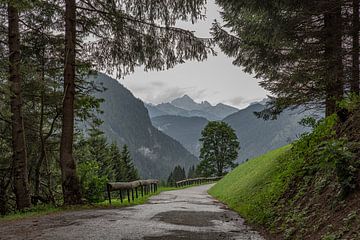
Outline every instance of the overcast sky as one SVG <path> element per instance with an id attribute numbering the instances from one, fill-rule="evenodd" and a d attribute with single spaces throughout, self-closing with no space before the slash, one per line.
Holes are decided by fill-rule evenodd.
<path id="1" fill-rule="evenodd" d="M 194 62 L 192 61 L 179 65 L 172 69 L 160 72 L 145 72 L 141 69 L 137 69 L 135 73 L 128 76 L 120 80 L 121 83 L 131 90 L 134 95 L 145 102 L 156 104 L 169 101 L 187 94 L 195 100 L 199 102 L 206 100 L 212 104 L 223 103 L 231 105 L 242 109 L 252 102 L 261 100 L 266 97 L 266 92 L 258 84 L 258 80 L 245 73 L 238 67 L 232 65 L 232 60 L 223 54 L 218 50 L 218 56 L 210 56 L 205 62 Z M 197 36 L 204 37 L 210 37 L 209 30 L 214 19 L 220 20 L 219 9 L 213 0 L 209 0 L 207 7 L 207 19 L 194 25 L 187 23 L 178 24 L 181 27 L 195 31 Z"/>

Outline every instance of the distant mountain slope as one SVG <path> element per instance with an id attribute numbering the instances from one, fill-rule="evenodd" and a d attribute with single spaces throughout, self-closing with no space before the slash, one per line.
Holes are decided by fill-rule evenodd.
<path id="1" fill-rule="evenodd" d="M 226 117 L 223 121 L 231 125 L 235 130 L 240 141 L 241 151 L 240 149 L 239 160 L 242 161 L 261 155 L 269 151 L 288 144 L 293 141 L 302 133 L 310 129 L 301 126 L 298 122 L 309 113 L 298 113 L 295 111 L 285 111 L 279 116 L 277 120 L 270 120 L 266 121 L 262 119 L 258 119 L 253 113 L 264 109 L 264 105 L 257 103 L 251 105 L 245 109 Z"/>
<path id="2" fill-rule="evenodd" d="M 188 152 L 180 143 L 153 127 L 149 117 L 148 112 L 142 101 L 134 97 L 130 91 L 128 90 L 117 81 L 103 74 L 99 74 L 94 80 L 98 84 L 102 83 L 107 90 L 105 92 L 97 93 L 96 96 L 105 100 L 100 107 L 105 112 L 100 117 L 104 122 L 101 128 L 112 141 L 116 141 L 120 145 L 127 144 L 132 154 L 136 166 L 139 170 L 142 177 L 161 178 L 165 179 L 176 165 L 180 165 L 186 168 L 198 162 L 197 158 Z"/>
<path id="3" fill-rule="evenodd" d="M 157 105 L 153 105 L 147 104 L 146 106 L 149 112 L 149 114 L 152 118 L 154 117 L 168 115 L 174 115 L 188 117 L 201 117 L 205 118 L 209 120 L 220 120 L 224 118 L 229 115 L 238 111 L 238 109 L 224 104 L 217 104 L 216 106 L 212 106 L 209 102 L 205 101 L 200 103 L 197 103 L 191 98 L 187 95 L 184 95 L 183 97 L 175 99 L 169 103 L 164 103 Z"/>
<path id="4" fill-rule="evenodd" d="M 280 115 L 278 119 L 266 121 L 262 119 L 258 119 L 253 113 L 264 109 L 264 104 L 254 103 L 246 108 L 235 113 L 227 117 L 223 120 L 229 124 L 234 128 L 240 141 L 241 151 L 240 149 L 238 161 L 244 161 L 247 159 L 261 155 L 269 151 L 287 144 L 293 141 L 302 133 L 310 129 L 301 126 L 298 122 L 309 113 L 298 113 L 295 111 L 286 111 Z M 208 122 L 207 119 L 196 117 L 170 116 L 159 116 L 152 119 L 153 125 L 163 132 L 177 140 L 192 153 L 196 156 L 199 156 L 200 145 L 199 140 L 202 130 Z"/>
<path id="5" fill-rule="evenodd" d="M 151 104 L 144 104 L 148 111 L 149 117 L 152 118 L 158 116 L 166 115 L 167 113 L 163 111 L 162 111 L 157 107 Z"/>
<path id="6" fill-rule="evenodd" d="M 155 106 L 160 111 L 166 114 L 161 114 L 164 115 L 169 115 L 186 116 L 190 116 L 190 115 L 189 111 L 186 110 L 175 106 L 170 103 L 163 103 Z M 160 116 L 159 114 L 158 116 Z"/>
<path id="7" fill-rule="evenodd" d="M 201 136 L 201 132 L 208 122 L 208 120 L 204 118 L 200 117 L 190 117 L 174 116 L 166 115 L 164 116 L 159 116 L 151 119 L 154 126 L 168 135 L 179 141 L 186 149 L 196 156 L 199 156 L 200 144 L 199 140 Z"/>

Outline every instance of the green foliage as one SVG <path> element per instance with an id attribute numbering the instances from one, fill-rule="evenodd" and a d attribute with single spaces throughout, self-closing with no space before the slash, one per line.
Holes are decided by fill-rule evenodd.
<path id="1" fill-rule="evenodd" d="M 360 95 L 352 93 L 347 97 L 342 100 L 343 101 L 338 102 L 338 104 L 339 108 L 348 110 L 349 112 L 353 112 L 359 107 L 360 103 Z"/>
<path id="2" fill-rule="evenodd" d="M 341 187 L 341 196 L 344 197 L 356 188 L 356 176 L 358 167 L 358 163 L 354 160 L 354 156 L 349 147 L 349 141 L 345 138 L 339 138 L 336 134 L 335 127 L 338 121 L 337 115 L 333 115 L 316 123 L 312 133 L 305 134 L 297 141 L 293 145 L 290 157 L 294 160 L 302 162 L 304 164 L 303 171 L 304 176 L 314 174 L 321 169 L 335 172 Z"/>
<path id="3" fill-rule="evenodd" d="M 211 176 L 222 176 L 227 170 L 236 166 L 234 162 L 238 158 L 239 143 L 236 135 L 234 131 L 227 123 L 223 122 L 209 122 L 202 132 L 202 137 L 200 140 L 202 143 L 202 147 L 200 153 L 200 158 L 201 162 L 198 166 L 198 171 L 201 175 L 206 177 Z"/>
<path id="4" fill-rule="evenodd" d="M 81 184 L 83 197 L 90 202 L 99 202 L 104 200 L 105 194 L 106 183 L 112 181 L 133 181 L 139 179 L 137 171 L 132 162 L 130 154 L 126 145 L 125 144 L 121 153 L 116 144 L 114 143 L 109 146 L 103 133 L 95 129 L 90 130 L 90 135 L 88 139 L 81 138 L 76 145 L 75 155 L 78 161 L 78 169 L 80 181 Z"/>
<path id="5" fill-rule="evenodd" d="M 90 202 L 99 202 L 103 200 L 104 198 L 104 192 L 106 184 L 108 181 L 108 177 L 100 174 L 100 167 L 98 162 L 94 161 L 85 161 L 87 162 L 83 162 L 78 165 L 78 172 L 81 184 L 83 197 L 89 201 Z"/>
<path id="6" fill-rule="evenodd" d="M 134 181 L 139 179 L 139 175 L 137 170 L 134 165 L 131 158 L 129 150 L 127 145 L 124 145 L 120 156 L 120 172 L 117 172 L 117 180 L 119 181 L 123 181 L 127 182 Z"/>
<path id="7" fill-rule="evenodd" d="M 309 116 L 307 117 L 305 117 L 299 121 L 299 124 L 306 127 L 311 127 L 312 129 L 316 127 L 317 123 L 317 122 L 316 118 Z"/>
<path id="8" fill-rule="evenodd" d="M 277 115 L 289 107 L 308 105 L 312 107 L 326 105 L 328 115 L 334 113 L 336 102 L 344 97 L 343 90 L 348 91 L 347 79 L 335 76 L 351 75 L 352 68 L 343 63 L 347 58 L 351 58 L 349 49 L 342 43 L 341 38 L 348 37 L 347 31 L 343 31 L 343 26 L 348 25 L 352 28 L 355 24 L 350 23 L 351 18 L 340 10 L 348 7 L 347 2 L 334 0 L 322 1 L 309 0 L 305 1 L 296 1 L 290 0 L 278 1 L 274 0 L 262 1 L 232 0 L 216 0 L 217 4 L 222 8 L 221 14 L 224 24 L 214 22 L 212 32 L 215 41 L 227 56 L 234 58 L 233 64 L 242 67 L 246 72 L 253 73 L 258 78 L 264 79 L 259 84 L 271 93 L 268 108 L 259 116 L 267 118 L 273 114 Z M 355 79 L 359 85 L 359 80 Z"/>

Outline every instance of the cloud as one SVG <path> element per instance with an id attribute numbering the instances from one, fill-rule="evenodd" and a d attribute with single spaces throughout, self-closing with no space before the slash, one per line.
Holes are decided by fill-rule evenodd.
<path id="1" fill-rule="evenodd" d="M 151 83 L 150 81 L 150 86 L 159 87 L 164 87 L 166 84 L 164 82 L 158 81 L 152 81 Z"/>
<path id="2" fill-rule="evenodd" d="M 231 98 L 227 100 L 222 101 L 225 103 L 232 105 L 236 107 L 244 108 L 253 103 L 260 102 L 264 99 L 263 97 L 247 99 L 247 98 L 241 96 L 237 97 Z"/>
<path id="3" fill-rule="evenodd" d="M 138 151 L 139 152 L 144 156 L 153 160 L 158 158 L 158 155 L 155 153 L 149 148 L 143 146 L 139 148 Z"/>
<path id="4" fill-rule="evenodd" d="M 239 97 L 232 98 L 227 101 L 233 105 L 237 106 L 242 105 L 245 103 L 246 99 L 243 97 L 239 96 Z"/>
<path id="5" fill-rule="evenodd" d="M 171 88 L 167 88 L 160 92 L 156 92 L 158 93 L 154 95 L 153 94 L 151 95 L 153 103 L 162 103 L 171 101 L 176 98 L 179 97 L 180 97 L 188 93 L 188 88 L 170 87 Z"/>

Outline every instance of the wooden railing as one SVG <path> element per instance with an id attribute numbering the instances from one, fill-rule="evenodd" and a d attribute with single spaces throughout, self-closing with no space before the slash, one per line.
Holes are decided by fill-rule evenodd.
<path id="1" fill-rule="evenodd" d="M 140 190 L 141 194 L 142 197 L 147 194 L 151 193 L 152 192 L 156 192 L 158 188 L 159 180 L 151 179 L 147 179 L 149 180 L 139 180 L 131 182 L 116 182 L 108 183 L 107 186 L 107 190 L 109 202 L 111 205 L 111 192 L 115 191 L 119 191 L 119 196 L 122 204 L 124 195 L 124 191 L 127 196 L 128 200 L 128 202 L 134 201 L 135 197 L 138 199 L 139 195 L 138 191 Z M 131 199 L 130 197 L 131 194 Z"/>
<path id="2" fill-rule="evenodd" d="M 176 187 L 181 187 L 193 185 L 198 184 L 208 183 L 220 180 L 223 177 L 207 177 L 209 178 L 199 177 L 201 178 L 197 178 L 187 179 L 176 182 Z"/>

